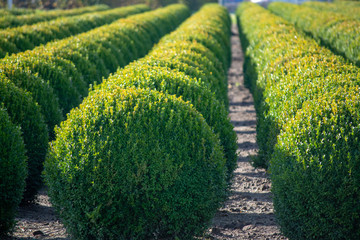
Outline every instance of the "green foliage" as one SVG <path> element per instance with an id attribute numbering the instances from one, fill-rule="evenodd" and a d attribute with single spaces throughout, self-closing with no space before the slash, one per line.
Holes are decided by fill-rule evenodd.
<path id="1" fill-rule="evenodd" d="M 360 32 L 357 30 L 360 29 L 360 19 L 337 13 L 318 10 L 304 6 L 299 6 L 286 3 L 274 3 L 269 5 L 269 9 L 276 14 L 295 24 L 299 28 L 321 42 L 322 44 L 331 49 L 336 53 L 342 55 L 360 67 Z"/>
<path id="2" fill-rule="evenodd" d="M 92 12 L 108 10 L 109 8 L 108 6 L 104 5 L 96 5 L 94 6 L 86 7 L 69 10 L 63 10 L 45 11 L 38 13 L 31 14 L 18 16 L 8 15 L 0 17 L 0 28 L 8 28 L 20 26 L 25 25 L 29 25 L 40 22 L 47 21 L 57 18 L 62 17 L 69 16 L 73 16 L 82 14 Z"/>
<path id="3" fill-rule="evenodd" d="M 284 126 L 285 131 L 279 136 L 279 143 L 276 148 L 271 169 L 273 176 L 273 191 L 276 196 L 274 203 L 280 223 L 284 226 L 283 230 L 290 239 L 359 239 L 360 205 L 359 201 L 360 195 L 359 185 L 360 181 L 359 142 L 360 124 L 358 86 L 349 88 L 338 88 L 335 93 L 326 93 L 316 99 L 304 102 L 303 108 L 298 111 L 295 117 Z"/>
<path id="4" fill-rule="evenodd" d="M 225 9 L 216 5 L 201 9 L 164 40 L 159 43 L 149 55 L 121 69 L 91 90 L 80 106 L 69 113 L 67 120 L 56 129 L 56 140 L 51 143 L 50 150 L 45 165 L 45 177 L 53 204 L 59 213 L 69 233 L 76 239 L 191 239 L 202 234 L 217 209 L 224 199 L 230 178 L 236 162 L 236 135 L 228 118 L 228 113 L 223 102 L 223 95 L 218 95 L 210 89 L 221 88 L 226 91 L 226 64 L 204 45 L 188 39 L 186 35 L 193 24 L 209 26 L 207 34 L 205 26 L 200 28 L 198 36 L 205 35 L 221 46 L 230 36 L 230 32 L 223 36 L 215 36 L 223 32 L 216 29 L 226 26 L 227 18 L 222 19 Z M 144 36 L 148 39 L 158 39 L 162 33 L 172 29 L 171 25 L 182 20 L 177 13 L 170 13 L 177 18 L 167 18 L 158 12 L 155 22 L 145 20 L 151 17 L 138 18 L 132 17 L 125 20 L 124 26 L 129 26 L 141 33 L 138 37 Z M 147 42 L 143 42 L 143 49 L 137 47 L 137 55 L 145 54 Z M 116 46 L 118 37 L 105 43 Z M 126 30 L 126 35 L 132 38 L 131 30 Z M 110 27 L 107 32 L 109 36 L 114 36 Z M 176 34 L 184 34 L 184 38 L 177 38 Z M 65 54 L 61 45 L 57 51 Z M 183 11 L 182 16 L 186 17 L 188 12 Z"/>
<path id="5" fill-rule="evenodd" d="M 322 11 L 327 11 L 334 12 L 346 15 L 348 17 L 356 18 L 360 18 L 360 5 L 358 4 L 357 6 L 349 2 L 345 3 L 341 2 L 336 2 L 332 3 L 328 2 L 324 2 L 308 1 L 309 2 L 305 2 L 301 5 L 308 7 L 316 9 Z"/>
<path id="6" fill-rule="evenodd" d="M 74 107 L 79 105 L 83 97 L 87 95 L 87 89 L 88 85 L 100 80 L 119 67 L 123 67 L 131 61 L 144 55 L 161 36 L 154 36 L 153 41 L 148 37 L 150 30 L 156 28 L 158 32 L 165 33 L 180 24 L 191 12 L 183 5 L 174 5 L 161 9 L 136 15 L 126 19 L 121 19 L 109 25 L 97 28 L 85 33 L 37 47 L 31 51 L 20 53 L 4 58 L 0 67 L 1 71 L 5 72 L 6 76 L 18 86 L 29 91 L 42 108 L 50 131 L 60 122 L 61 115 L 57 114 L 60 107 L 63 116 Z M 38 80 L 32 80 L 21 77 L 31 74 L 30 78 Z M 167 19 L 171 19 L 172 26 Z M 142 10 L 142 6 L 137 6 Z"/>
<path id="7" fill-rule="evenodd" d="M 0 9 L 0 15 L 1 17 L 9 15 L 17 15 L 15 16 L 30 14 L 40 13 L 42 11 L 38 10 L 23 8 L 12 8 L 11 10 L 4 8 L 5 9 Z"/>
<path id="8" fill-rule="evenodd" d="M 14 220 L 17 208 L 22 198 L 22 194 L 25 186 L 25 180 L 27 173 L 26 167 L 27 168 L 24 143 L 21 134 L 20 128 L 15 125 L 11 122 L 10 118 L 3 107 L 0 108 L 0 237 L 5 235 L 12 230 L 15 223 Z"/>
<path id="9" fill-rule="evenodd" d="M 216 98 L 215 94 L 210 91 L 206 83 L 202 82 L 200 79 L 192 78 L 182 72 L 163 67 L 144 65 L 142 60 L 129 65 L 104 81 L 101 87 L 110 91 L 113 87 L 130 88 L 139 88 L 156 90 L 167 94 L 179 96 L 185 101 L 189 101 L 203 116 L 208 124 L 219 137 L 222 145 L 224 149 L 224 153 L 227 160 L 228 176 L 228 180 L 231 180 L 232 173 L 236 166 L 237 157 L 236 152 L 237 147 L 236 140 L 236 134 L 233 130 L 233 126 L 230 122 L 226 108 Z"/>
<path id="10" fill-rule="evenodd" d="M 0 71 L 18 87 L 26 90 L 30 92 L 34 100 L 40 105 L 42 114 L 44 115 L 45 121 L 47 125 L 49 130 L 50 136 L 52 136 L 51 132 L 58 123 L 60 123 L 63 118 L 62 113 L 60 109 L 59 100 L 55 94 L 53 88 L 43 79 L 37 76 L 37 74 L 30 69 L 19 66 L 15 63 L 7 58 L 4 58 L 0 64 Z M 21 62 L 18 63 L 21 64 Z"/>
<path id="11" fill-rule="evenodd" d="M 60 39 L 91 30 L 102 25 L 108 24 L 120 18 L 150 10 L 146 5 L 136 5 L 134 6 L 112 9 L 110 10 L 84 14 L 79 16 L 65 17 L 59 18 L 55 20 L 42 22 L 37 24 L 21 26 L 21 27 L 7 29 L 0 31 L 0 37 L 3 42 L 0 46 L 2 54 L 0 57 L 4 57 L 5 55 L 19 52 L 34 48 L 34 47 L 51 41 L 56 39 Z M 9 47 L 10 43 L 14 46 Z"/>
<path id="12" fill-rule="evenodd" d="M 24 201 L 32 201 L 41 184 L 41 173 L 48 146 L 48 134 L 47 127 L 41 114 L 39 106 L 34 101 L 31 97 L 30 94 L 18 88 L 11 82 L 7 78 L 2 75 L 0 78 L 0 104 L 5 107 L 10 118 L 13 123 L 21 127 L 22 134 L 26 149 L 26 155 L 28 159 L 28 176 L 26 180 L 26 189 L 24 199 Z"/>
<path id="13" fill-rule="evenodd" d="M 237 13 L 240 23 L 241 38 L 246 38 L 246 78 L 250 83 L 255 98 L 259 121 L 257 127 L 261 158 L 256 160 L 256 164 L 269 167 L 273 185 L 275 211 L 283 233 L 291 239 L 358 239 L 360 235 L 358 226 L 360 221 L 359 187 L 360 181 L 358 134 L 359 117 L 358 96 L 360 81 L 359 69 L 341 57 L 334 55 L 331 51 L 321 47 L 315 41 L 296 32 L 295 27 L 264 9 L 251 3 L 243 3 L 239 8 Z"/>
<path id="14" fill-rule="evenodd" d="M 145 54 L 161 36 L 155 34 L 151 42 L 149 32 L 155 28 L 160 33 L 165 33 L 176 27 L 180 22 L 190 14 L 188 9 L 182 5 L 177 5 L 138 15 L 134 18 L 125 19 L 80 35 L 38 47 L 33 50 L 6 57 L 0 63 L 1 80 L 0 85 L 0 102 L 6 107 L 13 122 L 21 126 L 29 160 L 29 172 L 24 200 L 32 201 L 41 183 L 40 175 L 47 148 L 47 129 L 41 114 L 43 114 L 47 125 L 50 130 L 50 139 L 54 138 L 53 131 L 55 125 L 59 124 L 63 116 L 73 108 L 79 105 L 83 97 L 87 95 L 87 88 L 89 84 L 96 82 L 110 73 L 116 71 L 117 67 L 126 65 L 131 61 Z M 147 39 L 146 45 L 141 39 Z M 170 26 L 169 22 L 174 25 Z"/>
<path id="15" fill-rule="evenodd" d="M 229 59 L 231 58 L 230 41 L 230 18 L 225 8 L 219 6 L 214 4 L 204 5 L 203 9 L 186 21 L 174 32 L 163 38 L 159 44 L 151 51 L 150 58 L 146 58 L 147 64 L 153 64 L 167 67 L 181 71 L 196 78 L 201 79 L 209 85 L 212 91 L 214 91 L 218 97 L 218 99 L 228 105 L 227 92 L 227 85 L 226 72 L 230 64 Z"/>
<path id="16" fill-rule="evenodd" d="M 230 40 L 230 32 L 231 20 L 228 13 L 226 9 L 222 7 L 218 9 L 217 4 L 207 4 L 201 9 L 206 9 L 203 11 L 199 11 L 199 14 L 196 14 L 196 18 L 186 21 L 178 31 L 174 34 L 170 34 L 161 41 L 164 42 L 171 42 L 177 40 L 195 41 L 203 45 L 216 55 L 216 56 L 224 65 L 226 69 L 230 66 L 231 55 Z"/>
<path id="17" fill-rule="evenodd" d="M 111 91 L 99 90 L 91 92 L 78 109 L 72 110 L 67 119 L 57 130 L 57 138 L 51 145 L 51 149 L 45 164 L 47 182 L 52 201 L 59 212 L 68 231 L 77 239 L 135 239 L 168 238 L 191 239 L 193 235 L 201 233 L 224 197 L 226 166 L 219 142 L 201 115 L 188 104 L 179 99 L 155 91 L 130 89 L 126 90 L 114 86 Z"/>
<path id="18" fill-rule="evenodd" d="M 228 17 L 224 15 L 224 8 L 214 5 L 205 6 L 205 7 L 186 21 L 175 31 L 162 39 L 158 45 L 145 57 L 119 71 L 108 79 L 105 83 L 107 89 L 111 89 L 112 84 L 118 84 L 123 87 L 130 87 L 149 88 L 183 97 L 184 100 L 192 102 L 197 110 L 202 113 L 208 123 L 220 137 L 225 153 L 227 160 L 228 171 L 230 179 L 236 164 L 237 157 L 236 152 L 236 135 L 230 122 L 227 116 L 226 106 L 227 102 L 227 91 L 226 76 L 227 66 L 226 62 L 221 62 L 222 58 L 218 59 L 215 54 L 206 47 L 206 45 L 187 39 L 191 36 L 196 35 L 203 38 L 213 36 L 220 45 L 225 44 L 226 34 L 228 41 L 230 35 Z M 212 15 L 211 20 L 206 21 L 203 19 L 209 19 L 208 15 Z M 219 27 L 224 31 L 218 31 Z"/>
<path id="19" fill-rule="evenodd" d="M 51 56 L 49 56 L 44 48 L 38 51 L 22 53 L 15 55 L 15 57 L 4 60 L 12 63 L 12 68 L 25 69 L 30 69 L 40 77 L 47 80 L 48 83 L 52 88 L 56 96 L 58 97 L 60 106 L 65 114 L 68 112 L 74 107 L 79 105 L 81 101 L 79 90 L 78 92 L 75 86 L 76 82 L 81 80 L 77 75 L 71 74 L 77 70 L 73 69 L 66 69 L 69 68 L 74 68 L 71 62 Z M 82 85 L 86 84 L 80 83 Z"/>

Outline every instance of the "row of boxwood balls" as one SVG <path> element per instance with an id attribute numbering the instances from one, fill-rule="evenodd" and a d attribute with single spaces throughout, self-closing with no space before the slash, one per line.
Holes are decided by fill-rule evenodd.
<path id="1" fill-rule="evenodd" d="M 41 172 L 48 148 L 48 138 L 53 139 L 53 131 L 54 127 L 70 109 L 79 105 L 81 99 L 87 95 L 87 86 L 102 77 L 106 77 L 110 73 L 136 59 L 145 55 L 162 36 L 174 29 L 190 15 L 190 11 L 185 5 L 176 4 L 164 8 L 160 8 L 153 11 L 135 15 L 95 29 L 88 32 L 40 46 L 32 50 L 9 56 L 0 61 L 0 107 L 4 113 L 4 118 L 10 118 L 11 123 L 7 124 L 6 119 L 2 124 L 2 137 L 0 161 L 0 234 L 7 234 L 14 225 L 14 217 L 18 206 L 21 200 L 25 203 L 33 201 L 38 189 L 42 184 Z M 10 135 L 18 136 L 18 140 L 25 150 L 17 149 L 18 144 L 8 145 Z M 16 128 L 12 123 L 20 127 L 21 136 L 11 132 Z M 142 5 L 137 5 L 133 7 L 143 9 Z"/>
<path id="2" fill-rule="evenodd" d="M 167 36 L 144 58 L 118 71 L 93 89 L 79 107 L 71 111 L 67 118 L 56 131 L 56 140 L 51 143 L 50 150 L 45 165 L 45 177 L 53 205 L 59 212 L 65 226 L 74 239 L 190 239 L 201 235 L 226 195 L 228 183 L 236 162 L 236 136 L 227 116 L 226 83 L 226 71 L 229 65 L 230 51 L 230 20 L 226 9 L 217 5 L 207 5 L 182 24 L 178 30 Z"/>

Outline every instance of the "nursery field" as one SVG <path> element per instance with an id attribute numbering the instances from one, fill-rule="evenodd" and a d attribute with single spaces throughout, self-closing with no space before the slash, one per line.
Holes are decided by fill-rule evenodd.
<path id="1" fill-rule="evenodd" d="M 236 239 L 360 239 L 360 168 L 359 59 L 360 5 L 339 3 L 306 3 L 299 5 L 276 2 L 265 8 L 253 3 L 240 3 L 232 22 L 227 9 L 216 4 L 207 4 L 192 14 L 187 5 L 175 4 L 153 10 L 143 4 L 111 9 L 104 5 L 69 10 L 41 11 L 0 11 L 0 71 L 0 239 L 13 239 Z"/>

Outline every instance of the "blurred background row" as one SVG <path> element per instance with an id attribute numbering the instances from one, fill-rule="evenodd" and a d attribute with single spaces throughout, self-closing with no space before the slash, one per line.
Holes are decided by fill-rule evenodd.
<path id="1" fill-rule="evenodd" d="M 20 8 L 47 9 L 68 9 L 92 5 L 99 4 L 105 4 L 111 7 L 115 7 L 131 5 L 142 3 L 144 3 L 154 8 L 180 2 L 186 4 L 193 10 L 197 10 L 201 6 L 206 3 L 213 2 L 217 2 L 227 7 L 230 12 L 235 9 L 240 2 L 246 1 L 250 1 L 258 3 L 262 5 L 267 5 L 267 3 L 275 1 L 280 1 L 289 2 L 297 4 L 301 4 L 301 3 L 310 0 L 12 0 L 13 7 Z M 0 7 L 6 9 L 8 0 L 0 0 Z M 344 1 L 346 0 L 318 0 L 323 2 Z M 360 0 L 352 0 L 355 1 L 360 1 Z"/>
<path id="2" fill-rule="evenodd" d="M 12 0 L 13 6 L 17 8 L 52 9 L 60 8 L 63 9 L 68 9 L 86 6 L 98 4 L 105 4 L 111 7 L 115 7 L 131 5 L 142 3 L 144 3 L 152 7 L 152 8 L 156 8 L 160 6 L 164 6 L 178 2 L 187 4 L 191 9 L 198 9 L 202 5 L 206 3 L 213 2 L 218 2 L 218 0 Z M 3 8 L 7 7 L 8 0 L 0 0 L 0 7 Z"/>

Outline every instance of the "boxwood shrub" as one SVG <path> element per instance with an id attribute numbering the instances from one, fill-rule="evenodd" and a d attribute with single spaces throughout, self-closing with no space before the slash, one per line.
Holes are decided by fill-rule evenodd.
<path id="1" fill-rule="evenodd" d="M 82 14 L 92 12 L 108 10 L 110 8 L 102 3 L 101 5 L 97 5 L 80 8 L 71 9 L 69 10 L 59 10 L 47 11 L 37 12 L 33 14 L 29 14 L 18 16 L 7 15 L 7 16 L 0 17 L 0 28 L 10 28 L 25 25 L 29 25 L 40 22 L 47 21 L 57 18 L 62 17 L 69 16 L 73 16 Z"/>
<path id="2" fill-rule="evenodd" d="M 42 114 L 44 115 L 45 121 L 48 126 L 50 136 L 53 136 L 52 131 L 56 125 L 60 123 L 63 118 L 61 109 L 60 108 L 59 100 L 55 94 L 53 88 L 43 79 L 36 75 L 36 73 L 27 68 L 18 67 L 14 62 L 8 61 L 5 58 L 0 64 L 0 71 L 4 73 L 6 77 L 12 81 L 17 87 L 24 89 L 31 93 L 34 100 L 40 105 Z"/>
<path id="3" fill-rule="evenodd" d="M 21 15 L 30 14 L 38 13 L 42 12 L 42 10 L 23 8 L 17 8 L 14 7 L 10 10 L 5 8 L 1 9 L 0 10 L 0 16 L 13 15 L 17 16 Z"/>
<path id="4" fill-rule="evenodd" d="M 19 127 L 12 123 L 5 109 L 1 106 L 0 111 L 0 237 L 3 237 L 12 230 L 15 224 L 15 217 L 16 211 L 21 200 L 25 185 L 25 180 L 27 173 L 27 166 L 24 142 L 21 135 L 20 127 Z"/>
<path id="5" fill-rule="evenodd" d="M 225 106 L 210 89 L 225 83 L 225 63 L 211 52 L 207 53 L 207 47 L 187 39 L 180 39 L 172 44 L 167 41 L 161 43 L 148 56 L 121 69 L 91 90 L 81 105 L 70 112 L 67 120 L 56 129 L 56 140 L 50 144 L 50 151 L 45 163 L 45 177 L 53 204 L 60 215 L 69 233 L 76 239 L 190 239 L 202 235 L 213 215 L 225 197 L 229 179 L 236 160 L 236 136 L 229 121 Z M 150 38 L 157 37 L 151 32 L 158 24 L 138 29 Z M 225 9 L 214 4 L 211 13 L 214 17 L 217 8 L 220 15 Z M 136 28 L 135 19 L 127 19 L 132 26 Z M 160 52 L 162 51 L 169 53 L 170 59 Z M 205 10 L 198 13 L 206 16 Z M 55 50 L 65 54 L 60 48 Z M 194 14 L 192 18 L 196 19 L 198 14 Z"/>
<path id="6" fill-rule="evenodd" d="M 46 51 L 37 51 L 33 52 L 29 52 L 25 54 L 21 53 L 13 57 L 3 59 L 3 62 L 11 63 L 13 69 L 29 69 L 43 79 L 46 79 L 47 83 L 52 87 L 53 91 L 59 100 L 59 104 L 64 114 L 70 111 L 74 107 L 79 105 L 81 101 L 81 96 L 76 86 L 77 85 L 81 86 L 79 87 L 84 93 L 85 84 L 76 72 L 72 63 L 63 59 L 60 59 L 50 55 L 46 54 Z"/>
<path id="7" fill-rule="evenodd" d="M 195 235 L 201 233 L 224 197 L 226 185 L 225 177 L 226 173 L 225 161 L 219 141 L 201 115 L 189 104 L 180 99 L 150 90 L 122 89 L 114 86 L 109 92 L 103 89 L 92 91 L 79 108 L 72 110 L 67 119 L 56 131 L 57 137 L 51 144 L 50 152 L 45 164 L 45 177 L 53 204 L 59 213 L 69 233 L 76 239 L 177 239 L 190 239 Z"/>
<path id="8" fill-rule="evenodd" d="M 237 156 L 236 151 L 237 147 L 236 140 L 236 134 L 233 130 L 233 127 L 228 117 L 228 112 L 222 103 L 217 100 L 215 94 L 211 92 L 206 84 L 200 80 L 191 77 L 181 72 L 164 67 L 145 65 L 140 61 L 129 65 L 104 81 L 101 87 L 111 91 L 112 87 L 150 89 L 159 91 L 164 93 L 181 97 L 184 101 L 188 101 L 194 106 L 197 111 L 202 114 L 208 124 L 219 137 L 222 145 L 224 149 L 224 153 L 227 160 L 226 165 L 228 169 L 228 180 L 232 178 L 232 173 L 236 166 Z"/>
<path id="9" fill-rule="evenodd" d="M 303 107 L 297 112 L 295 117 L 283 127 L 287 130 L 281 133 L 272 160 L 271 170 L 273 175 L 273 191 L 276 196 L 274 203 L 280 223 L 285 234 L 292 239 L 359 239 L 360 205 L 359 201 L 360 195 L 359 185 L 360 181 L 359 142 L 360 123 L 359 106 L 359 97 L 357 93 L 360 89 L 356 86 L 349 88 L 338 88 L 335 93 L 324 94 L 316 99 L 304 102 Z"/>
<path id="10" fill-rule="evenodd" d="M 227 76 L 225 70 L 222 65 L 217 58 L 210 54 L 206 54 L 206 49 L 205 51 L 204 46 L 195 42 L 179 41 L 175 41 L 177 42 L 166 44 L 162 44 L 157 46 L 151 55 L 155 56 L 159 58 L 163 58 L 167 56 L 171 56 L 174 57 L 175 53 L 177 53 L 176 58 L 205 72 L 208 72 L 213 75 L 216 79 L 223 80 L 219 83 L 222 85 L 216 86 L 220 89 L 227 88 L 223 85 L 226 84 L 226 78 Z M 200 49 L 203 50 L 199 52 Z"/>
<path id="11" fill-rule="evenodd" d="M 231 59 L 230 36 L 230 27 L 231 23 L 229 15 L 225 8 L 218 8 L 218 6 L 214 4 L 208 4 L 203 7 L 203 11 L 199 11 L 197 15 L 184 22 L 178 30 L 162 39 L 162 42 L 172 42 L 182 40 L 196 42 L 200 43 L 206 47 L 224 64 L 224 68 L 227 69 L 230 65 Z"/>
<path id="12" fill-rule="evenodd" d="M 33 94 L 35 99 L 42 108 L 47 122 L 51 131 L 55 125 L 59 123 L 59 119 L 57 111 L 60 107 L 63 116 L 80 103 L 83 97 L 87 95 L 87 86 L 97 81 L 101 81 L 102 77 L 106 77 L 110 72 L 114 72 L 118 67 L 122 67 L 131 61 L 146 54 L 155 42 L 150 42 L 149 31 L 155 27 L 161 32 L 165 32 L 169 29 L 177 27 L 175 25 L 171 27 L 165 18 L 172 19 L 174 23 L 179 24 L 190 14 L 189 9 L 185 5 L 177 4 L 170 6 L 146 13 L 138 14 L 133 17 L 126 19 L 121 19 L 111 24 L 68 38 L 37 47 L 33 50 L 20 53 L 4 58 L 0 64 L 0 71 L 5 72 L 7 77 L 14 82 L 19 83 L 18 86 L 27 90 Z M 46 96 L 39 96 L 46 93 L 37 93 L 39 90 L 29 85 L 28 79 L 19 78 L 19 75 L 28 75 L 28 73 L 32 74 L 31 78 L 41 78 L 40 83 L 51 89 L 47 95 L 55 94 L 51 100 L 45 100 Z M 51 104 L 55 105 L 57 100 L 58 106 L 45 106 Z M 51 112 L 46 109 L 51 107 Z M 149 25 L 151 29 L 147 29 Z M 12 73 L 16 70 L 16 74 Z M 36 84 L 31 82 L 31 85 Z"/>
<path id="13" fill-rule="evenodd" d="M 192 102 L 198 111 L 203 114 L 208 123 L 220 137 L 227 158 L 228 176 L 229 181 L 236 164 L 236 136 L 230 123 L 225 110 L 228 102 L 227 93 L 227 81 L 225 73 L 227 69 L 223 62 L 216 57 L 214 53 L 201 43 L 191 41 L 187 39 L 188 31 L 183 31 L 194 25 L 198 25 L 199 31 L 198 36 L 210 34 L 215 27 L 222 27 L 224 23 L 220 24 L 216 21 L 199 21 L 209 14 L 212 14 L 213 19 L 216 19 L 224 13 L 224 8 L 214 5 L 207 5 L 187 20 L 175 31 L 162 39 L 147 56 L 117 72 L 104 83 L 110 90 L 113 83 L 118 84 L 123 87 L 130 87 L 135 86 L 141 88 L 147 88 L 154 89 L 171 94 L 182 96 L 184 100 Z M 206 33 L 202 24 L 209 27 L 209 33 Z M 184 35 L 184 37 L 178 39 L 177 35 Z M 214 108 L 220 110 L 215 112 Z M 194 35 L 198 32 L 192 32 Z M 216 106 L 219 104 L 225 106 Z M 227 18 L 222 21 L 226 22 Z M 168 81 L 165 85 L 164 81 Z"/>
<path id="14" fill-rule="evenodd" d="M 265 160 L 261 163 L 269 168 L 273 185 L 275 212 L 284 234 L 291 239 L 359 239 L 360 206 L 358 201 L 360 192 L 358 187 L 360 180 L 357 139 L 358 135 L 359 115 L 358 111 L 359 69 L 339 56 L 335 56 L 330 50 L 321 47 L 313 40 L 296 31 L 293 25 L 254 4 L 244 3 L 238 8 L 241 36 L 247 39 L 246 55 L 247 77 L 251 81 L 257 104 L 257 110 L 259 114 L 258 129 L 259 144 Z"/>
<path id="15" fill-rule="evenodd" d="M 88 84 L 93 83 L 112 72 L 119 66 L 123 66 L 130 61 L 143 55 L 149 50 L 154 43 L 149 40 L 150 29 L 157 28 L 161 33 L 177 26 L 171 26 L 164 20 L 167 16 L 172 22 L 178 24 L 190 14 L 188 9 L 183 5 L 178 4 L 137 16 L 137 17 L 116 22 L 110 25 L 76 36 L 46 45 L 38 47 L 33 50 L 6 57 L 0 62 L 1 81 L 0 88 L 1 93 L 0 100 L 7 109 L 13 122 L 20 125 L 22 130 L 29 160 L 29 172 L 24 200 L 32 201 L 41 183 L 40 174 L 47 147 L 47 131 L 40 113 L 45 115 L 45 120 L 50 130 L 50 139 L 54 138 L 53 131 L 55 125 L 59 124 L 63 116 L 73 108 L 79 105 L 82 99 L 87 93 Z M 141 39 L 147 39 L 146 44 L 141 41 Z M 91 80 L 86 79 L 91 76 Z M 24 89 L 28 92 L 19 89 Z"/>
<path id="16" fill-rule="evenodd" d="M 41 173 L 48 146 L 48 131 L 39 107 L 37 104 L 32 98 L 30 94 L 18 88 L 9 80 L 4 75 L 0 75 L 0 104 L 5 107 L 10 118 L 13 123 L 21 127 L 21 131 L 26 149 L 26 155 L 28 159 L 28 176 L 26 180 L 26 189 L 23 201 L 32 201 L 37 191 L 41 184 Z"/>
<path id="17" fill-rule="evenodd" d="M 217 99 L 226 106 L 228 105 L 228 100 L 225 96 L 223 89 L 219 89 L 215 88 L 214 84 L 219 84 L 220 80 L 215 78 L 214 76 L 209 73 L 204 72 L 199 69 L 184 62 L 180 60 L 172 58 L 171 61 L 167 61 L 172 57 L 168 56 L 163 58 L 158 58 L 148 55 L 150 56 L 140 60 L 143 64 L 154 66 L 160 66 L 169 68 L 173 70 L 182 72 L 190 76 L 195 78 L 200 79 L 206 83 L 216 95 Z"/>
<path id="18" fill-rule="evenodd" d="M 0 44 L 0 48 L 4 54 L 0 56 L 3 57 L 7 54 L 15 53 L 27 50 L 56 39 L 61 39 L 87 31 L 105 24 L 109 24 L 117 19 L 126 17 L 133 14 L 136 14 L 150 10 L 146 5 L 140 4 L 131 6 L 118 8 L 105 11 L 94 12 L 76 16 L 59 18 L 55 20 L 43 22 L 31 25 L 27 25 L 19 27 L 6 29 L 0 31 L 0 35 L 4 42 L 3 44 Z M 8 42 L 13 43 L 15 47 L 9 48 Z"/>
<path id="19" fill-rule="evenodd" d="M 360 29 L 360 19 L 338 13 L 318 10 L 309 7 L 296 5 L 287 3 L 274 3 L 269 5 L 269 9 L 276 14 L 295 24 L 296 26 L 320 41 L 327 47 L 331 49 L 336 53 L 345 57 L 360 67 L 360 32 L 356 30 Z"/>
<path id="20" fill-rule="evenodd" d="M 360 9 L 359 4 L 354 6 L 351 2 L 345 2 L 345 4 L 342 2 L 332 2 L 334 3 L 326 2 L 312 2 L 308 1 L 310 2 L 305 2 L 301 5 L 312 8 L 322 11 L 334 12 L 342 14 L 347 15 L 347 17 L 360 18 Z"/>

